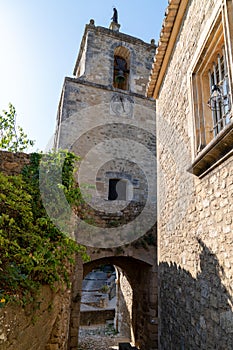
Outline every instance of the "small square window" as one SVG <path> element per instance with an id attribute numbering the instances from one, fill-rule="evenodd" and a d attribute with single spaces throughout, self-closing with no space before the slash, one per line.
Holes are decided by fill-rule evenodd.
<path id="1" fill-rule="evenodd" d="M 127 186 L 127 181 L 120 179 L 115 178 L 113 179 L 109 179 L 109 185 L 108 200 L 126 200 Z"/>

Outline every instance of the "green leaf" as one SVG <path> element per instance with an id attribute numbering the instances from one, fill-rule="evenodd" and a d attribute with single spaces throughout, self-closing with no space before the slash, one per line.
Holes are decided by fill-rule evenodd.
<path id="1" fill-rule="evenodd" d="M 16 111 L 14 106 L 10 103 L 9 106 L 9 112 L 4 110 L 2 111 L 4 115 L 0 115 L 0 149 L 5 149 L 12 152 L 16 152 L 23 151 L 27 150 L 28 146 L 33 146 L 35 142 L 32 140 L 28 139 L 27 135 L 23 132 L 23 130 L 21 126 L 16 127 Z M 19 135 L 17 132 L 18 129 Z"/>

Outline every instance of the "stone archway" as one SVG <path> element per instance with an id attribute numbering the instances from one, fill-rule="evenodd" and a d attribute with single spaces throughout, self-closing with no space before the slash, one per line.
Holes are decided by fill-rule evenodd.
<path id="1" fill-rule="evenodd" d="M 109 264 L 119 268 L 120 274 L 125 275 L 132 289 L 132 311 L 130 324 L 132 340 L 135 341 L 135 346 L 139 345 L 141 350 L 150 349 L 157 349 L 157 299 L 155 302 L 154 309 L 151 308 L 153 297 L 157 292 L 157 278 L 156 281 L 156 290 L 152 290 L 155 286 L 154 281 L 153 283 L 155 273 L 157 277 L 157 273 L 154 266 L 144 261 L 128 256 L 107 256 L 94 259 L 89 262 L 82 265 L 81 263 L 77 264 L 77 273 L 73 289 L 73 299 L 71 312 L 69 342 L 69 349 L 73 350 L 77 348 L 77 342 L 80 320 L 80 311 L 82 283 L 82 279 L 95 268 L 101 265 L 105 265 Z M 124 290 L 122 290 L 122 294 L 124 297 Z"/>

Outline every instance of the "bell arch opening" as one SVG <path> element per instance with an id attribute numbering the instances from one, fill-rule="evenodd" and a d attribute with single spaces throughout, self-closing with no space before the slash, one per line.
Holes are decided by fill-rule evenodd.
<path id="1" fill-rule="evenodd" d="M 122 46 L 119 46 L 115 48 L 114 53 L 114 66 L 113 83 L 113 87 L 116 88 L 123 90 L 129 90 L 129 86 L 130 66 L 130 52 L 127 48 Z"/>

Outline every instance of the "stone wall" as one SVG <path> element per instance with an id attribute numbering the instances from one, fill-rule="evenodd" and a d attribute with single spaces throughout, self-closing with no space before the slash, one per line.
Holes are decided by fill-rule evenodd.
<path id="1" fill-rule="evenodd" d="M 134 336 L 132 324 L 132 311 L 133 291 L 131 286 L 125 274 L 122 270 L 118 268 L 117 291 L 117 303 L 116 308 L 115 323 L 117 331 L 124 335 L 125 337 L 129 338 L 133 342 L 135 341 Z"/>
<path id="2" fill-rule="evenodd" d="M 30 160 L 30 155 L 21 152 L 17 153 L 14 153 L 6 151 L 1 151 L 0 149 L 0 171 L 5 174 L 8 175 L 16 175 L 20 174 L 22 170 L 25 165 L 29 164 Z"/>
<path id="3" fill-rule="evenodd" d="M 113 321 L 115 316 L 115 310 L 113 309 L 108 310 L 88 311 L 83 311 L 82 314 L 81 319 L 80 326 L 90 326 L 104 324 L 108 321 Z"/>
<path id="4" fill-rule="evenodd" d="M 89 82 L 81 79 L 70 78 L 66 77 L 64 84 L 60 107 L 58 111 L 56 147 L 60 147 L 64 149 L 71 148 L 82 156 L 101 141 L 111 140 L 114 133 L 116 139 L 123 136 L 122 129 L 118 130 L 117 126 L 122 127 L 122 125 L 131 129 L 128 133 L 128 139 L 132 139 L 132 137 L 137 137 L 136 141 L 140 141 L 145 143 L 152 139 L 149 133 L 155 136 L 155 101 L 138 94 L 122 90 L 115 91 L 111 87 Z M 123 99 L 125 111 L 123 109 L 122 104 L 118 99 Z M 138 135 L 134 134 L 137 127 Z M 145 136 L 150 136 L 148 141 Z M 103 128 L 105 133 L 101 134 Z M 149 146 L 155 147 L 153 143 Z"/>
<path id="5" fill-rule="evenodd" d="M 159 295 L 160 349 L 233 349 L 233 310 L 232 306 L 233 296 L 233 276 L 231 267 L 233 262 L 232 237 L 233 222 L 232 218 L 233 206 L 233 158 L 229 158 L 201 178 L 187 172 L 192 162 L 193 146 L 193 123 L 191 109 L 189 84 L 187 72 L 190 66 L 190 61 L 194 55 L 202 31 L 210 17 L 214 7 L 218 2 L 209 0 L 189 2 L 179 35 L 168 66 L 158 99 L 157 109 L 158 151 L 158 160 L 159 180 L 158 184 L 159 196 L 158 232 L 159 246 L 159 275 L 160 287 Z"/>
<path id="6" fill-rule="evenodd" d="M 24 307 L 10 304 L 0 310 L 0 346 L 1 350 L 63 350 L 67 349 L 68 331 L 69 324 L 70 304 L 70 292 L 66 289 L 62 290 L 62 289 L 52 292 L 50 288 L 45 286 L 42 290 L 38 300 Z"/>

